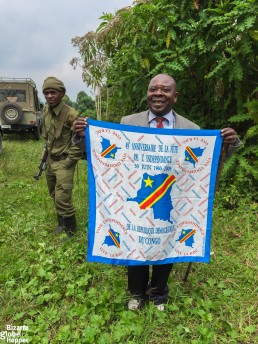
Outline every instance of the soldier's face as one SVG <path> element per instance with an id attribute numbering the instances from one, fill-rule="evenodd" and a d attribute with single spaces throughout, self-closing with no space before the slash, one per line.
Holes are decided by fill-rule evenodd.
<path id="1" fill-rule="evenodd" d="M 46 89 L 43 94 L 44 94 L 46 100 L 48 104 L 51 108 L 55 108 L 61 101 L 64 95 L 64 92 L 53 89 Z"/>
<path id="2" fill-rule="evenodd" d="M 178 93 L 176 91 L 176 85 L 175 81 L 171 77 L 167 75 L 161 74 L 153 78 L 150 82 L 147 93 L 147 101 L 149 108 L 154 115 L 161 116 L 167 114 L 172 108 L 172 106 L 177 100 Z"/>

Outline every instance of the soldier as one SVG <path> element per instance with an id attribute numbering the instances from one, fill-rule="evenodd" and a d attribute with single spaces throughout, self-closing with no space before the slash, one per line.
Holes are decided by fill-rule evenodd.
<path id="1" fill-rule="evenodd" d="M 66 232 L 68 239 L 76 233 L 76 224 L 75 209 L 72 203 L 72 195 L 74 174 L 77 161 L 82 157 L 81 150 L 73 144 L 71 140 L 73 133 L 72 126 L 78 115 L 77 111 L 65 104 L 63 100 L 66 90 L 63 82 L 52 76 L 44 80 L 42 88 L 47 104 L 44 108 L 43 125 L 43 137 L 46 143 L 48 154 L 46 165 L 46 177 L 49 193 L 54 202 L 57 214 L 57 218 L 58 224 L 54 231 L 56 233 Z"/>

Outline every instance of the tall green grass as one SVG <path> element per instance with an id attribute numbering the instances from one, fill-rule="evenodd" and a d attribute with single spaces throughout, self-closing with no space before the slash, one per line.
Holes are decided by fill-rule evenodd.
<path id="1" fill-rule="evenodd" d="M 28 326 L 28 331 L 22 331 L 23 338 L 28 339 L 30 343 L 41 344 L 47 343 L 96 344 L 134 343 L 163 344 L 231 343 L 252 344 L 256 343 L 257 261 L 257 205 L 243 198 L 238 208 L 232 209 L 225 207 L 230 185 L 226 191 L 219 191 L 215 204 L 212 246 L 213 255 L 210 264 L 194 264 L 187 282 L 182 282 L 187 264 L 176 264 L 169 280 L 170 294 L 166 312 L 161 312 L 149 304 L 140 312 L 127 311 L 128 294 L 125 267 L 91 263 L 86 263 L 87 225 L 87 172 L 85 160 L 79 162 L 75 177 L 74 202 L 77 210 L 78 232 L 73 240 L 60 244 L 60 237 L 52 235 L 51 230 L 56 226 L 56 216 L 52 201 L 48 195 L 44 173 L 39 181 L 35 181 L 32 176 L 36 174 L 43 142 L 31 140 L 30 136 L 4 135 L 3 152 L 0 158 L 0 180 L 1 184 L 0 207 L 0 281 L 1 285 L 0 332 L 5 331 L 7 325 Z"/>

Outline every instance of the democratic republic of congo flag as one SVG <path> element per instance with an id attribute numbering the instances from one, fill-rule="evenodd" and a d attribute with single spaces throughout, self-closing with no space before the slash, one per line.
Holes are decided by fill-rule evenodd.
<path id="1" fill-rule="evenodd" d="M 163 173 L 152 175 L 147 174 L 149 173 L 144 173 L 142 179 L 141 188 L 139 189 L 135 198 L 128 198 L 127 201 L 134 201 L 138 203 L 141 210 L 152 208 L 154 213 L 154 218 L 159 218 L 170 222 L 170 213 L 173 207 L 170 194 L 171 192 L 172 186 L 176 181 L 175 175 L 170 175 Z"/>
<path id="2" fill-rule="evenodd" d="M 161 129 L 104 122 L 88 119 L 88 124 L 85 130 L 87 160 L 88 184 L 89 221 L 87 227 L 88 235 L 87 262 L 93 262 L 123 265 L 157 265 L 182 262 L 208 262 L 210 258 L 210 246 L 212 223 L 212 213 L 217 171 L 222 141 L 220 130 L 166 129 Z"/>

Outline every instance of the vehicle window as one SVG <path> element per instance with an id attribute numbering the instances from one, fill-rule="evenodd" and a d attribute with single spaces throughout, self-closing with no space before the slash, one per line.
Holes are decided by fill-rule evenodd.
<path id="1" fill-rule="evenodd" d="M 9 97 L 10 98 L 16 98 L 15 101 L 18 102 L 26 102 L 26 92 L 25 90 L 13 89 L 0 89 L 0 101 L 7 101 Z"/>

